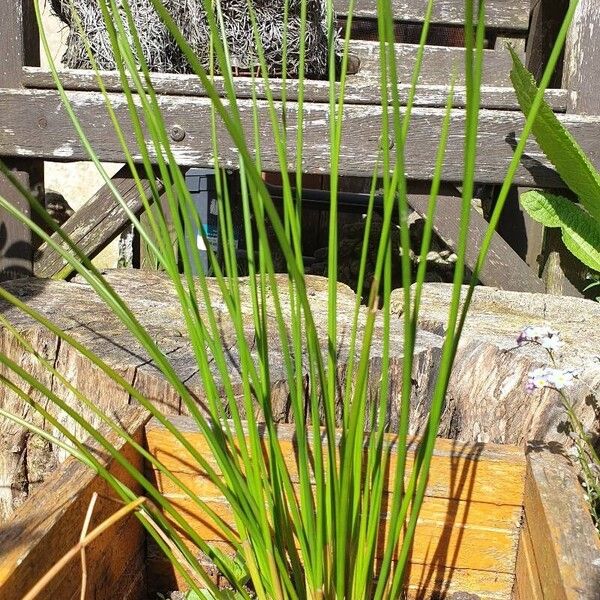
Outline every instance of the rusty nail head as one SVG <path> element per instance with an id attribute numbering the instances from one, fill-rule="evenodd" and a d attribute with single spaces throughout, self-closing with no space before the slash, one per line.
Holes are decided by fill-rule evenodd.
<path id="1" fill-rule="evenodd" d="M 171 127 L 170 136 L 173 141 L 179 142 L 183 140 L 185 137 L 186 133 L 184 129 L 179 125 L 174 125 Z"/>
<path id="2" fill-rule="evenodd" d="M 43 116 L 38 119 L 38 125 L 41 129 L 45 129 L 47 127 L 48 123 L 47 118 Z"/>

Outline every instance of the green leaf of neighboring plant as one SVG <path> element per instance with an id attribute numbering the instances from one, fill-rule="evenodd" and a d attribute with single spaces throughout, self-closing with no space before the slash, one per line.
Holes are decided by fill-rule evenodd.
<path id="1" fill-rule="evenodd" d="M 596 222 L 585 210 L 563 197 L 540 191 L 531 191 L 522 195 L 520 199 L 522 206 L 532 218 L 547 227 L 560 227 L 562 231 L 562 237 L 566 247 L 584 264 L 594 270 L 600 271 L 600 223 Z"/>
<path id="2" fill-rule="evenodd" d="M 540 108 L 537 118 L 533 126 L 533 132 L 539 145 L 569 188 L 578 195 L 582 204 L 596 221 L 600 223 L 600 174 L 594 167 L 574 138 L 560 122 L 548 104 L 544 102 Z M 534 78 L 524 66 L 514 50 L 509 46 L 513 62 L 513 67 L 510 75 L 520 106 L 524 113 L 528 115 L 537 90 Z"/>

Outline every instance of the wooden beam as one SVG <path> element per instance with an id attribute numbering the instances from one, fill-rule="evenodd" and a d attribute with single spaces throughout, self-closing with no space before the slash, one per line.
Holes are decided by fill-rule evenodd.
<path id="1" fill-rule="evenodd" d="M 543 293 L 545 289 L 544 283 L 536 274 L 504 240 L 499 234 L 495 233 L 492 239 L 488 256 L 480 275 L 480 281 L 485 285 L 513 291 L 539 292 Z M 445 186 L 440 196 L 434 222 L 434 230 L 452 250 L 456 250 L 458 240 L 461 208 L 460 192 L 451 186 Z M 488 224 L 484 218 L 472 207 L 466 261 L 468 267 L 473 270 Z M 421 190 L 421 193 L 409 193 L 409 205 L 423 217 L 427 212 L 429 203 L 429 194 Z"/>
<path id="2" fill-rule="evenodd" d="M 115 198 L 109 186 L 105 185 L 62 225 L 62 229 L 86 256 L 92 258 L 103 249 L 124 230 L 130 221 L 123 207 Z M 54 277 L 65 278 L 74 271 L 59 253 L 45 242 L 36 253 L 34 264 L 34 274 L 38 277 Z M 121 195 L 127 206 L 137 216 L 144 210 L 144 203 L 128 168 L 124 166 L 112 179 L 112 183 Z M 143 180 L 143 192 L 147 201 L 151 203 L 153 199 L 150 185 L 147 180 Z M 60 237 L 56 232 L 51 238 L 56 242 L 62 242 Z M 163 186 L 157 181 L 159 194 L 164 190 Z"/>
<path id="3" fill-rule="evenodd" d="M 589 508 L 583 497 L 583 491 L 571 464 L 562 455 L 553 453 L 551 449 L 542 444 L 530 444 L 528 454 L 524 501 L 525 525 L 522 530 L 517 565 L 516 600 L 535 600 L 547 598 L 566 600 L 590 599 L 597 598 L 600 587 L 600 540 L 589 513 Z"/>
<path id="4" fill-rule="evenodd" d="M 12 0 L 4 4 L 0 21 L 0 79 L 2 86 L 17 88 L 22 86 L 22 70 L 25 65 L 39 65 L 39 43 L 33 2 L 26 0 Z M 32 273 L 33 248 L 37 242 L 29 228 L 16 219 L 5 214 L 0 214 L 0 281 L 26 276 Z M 3 160 L 21 185 L 43 198 L 43 163 L 38 160 L 9 156 Z M 32 216 L 29 204 L 4 176 L 0 174 L 0 196 L 7 200 L 27 216 Z"/>
<path id="5" fill-rule="evenodd" d="M 90 529 L 96 527 L 122 506 L 109 484 L 88 467 L 71 457 L 53 473 L 39 490 L 14 513 L 9 525 L 0 531 L 0 595 L 3 600 L 20 600 L 35 582 L 78 542 L 87 509 L 93 492 L 99 493 Z M 145 541 L 143 527 L 133 513 L 108 530 L 87 548 L 88 583 L 98 589 L 109 590 L 109 597 L 137 600 L 144 597 L 145 587 L 144 553 Z M 69 599 L 80 595 L 81 565 L 80 560 L 74 560 L 45 588 L 43 598 Z M 143 443 L 144 425 L 148 419 L 148 413 L 138 407 L 127 407 L 116 414 L 118 423 L 139 443 Z M 142 494 L 142 489 L 124 469 L 93 441 L 89 447 L 113 475 L 138 494 Z M 101 432 L 133 466 L 143 472 L 143 459 L 135 450 L 105 426 Z"/>
<path id="6" fill-rule="evenodd" d="M 51 90 L 0 90 L 0 106 L 5 133 L 0 142 L 0 155 L 39 156 L 53 160 L 79 160 L 88 158 L 56 93 Z M 162 96 L 158 99 L 168 128 L 178 127 L 184 131 L 172 144 L 174 156 L 180 166 L 212 166 L 212 145 L 205 124 L 210 121 L 211 101 L 205 98 Z M 476 181 L 494 183 L 502 182 L 513 155 L 513 147 L 525 120 L 515 111 L 483 110 L 480 114 L 478 159 L 475 172 Z M 346 106 L 340 158 L 340 170 L 343 175 L 370 176 L 378 161 L 381 115 L 381 106 Z M 433 162 L 423 158 L 435 155 L 444 114 L 443 109 L 415 107 L 405 152 L 407 178 L 427 179 L 433 176 Z M 92 92 L 67 92 L 71 103 L 100 159 L 115 162 L 122 162 L 122 148 L 112 133 L 101 94 Z M 329 170 L 329 105 L 320 103 L 305 105 L 305 148 L 311 148 L 305 153 L 304 172 L 322 174 Z M 530 141 L 515 180 L 516 184 L 562 187 L 562 182 L 535 143 Z M 460 181 L 463 176 L 463 145 L 466 115 L 464 110 L 455 110 L 452 117 L 444 171 L 445 181 Z M 566 115 L 559 117 L 595 162 L 600 165 L 600 123 L 597 119 Z M 263 169 L 276 171 L 281 169 L 272 135 L 267 103 L 259 101 L 257 105 Z M 129 122 L 127 102 L 123 94 L 109 94 L 112 106 L 124 129 L 125 138 L 136 156 L 135 140 Z M 217 123 L 217 135 L 220 141 L 221 166 L 233 168 L 237 167 L 239 154 L 222 123 Z M 297 104 L 289 102 L 287 106 L 290 170 L 295 164 L 295 138 L 293 127 L 296 117 Z M 253 140 L 252 129 L 254 106 L 251 100 L 239 100 L 238 105 L 248 138 Z M 48 123 L 44 136 L 40 135 L 37 121 L 44 116 Z"/>
<path id="7" fill-rule="evenodd" d="M 530 4 L 530 0 L 487 0 L 485 4 L 485 15 L 487 27 L 492 27 L 511 30 L 527 30 Z M 462 25 L 465 21 L 465 5 L 464 0 L 436 0 L 432 16 L 432 23 Z M 395 20 L 422 22 L 424 17 L 426 3 L 422 0 L 392 0 L 391 5 Z M 356 0 L 353 13 L 355 17 L 377 18 L 377 0 Z M 349 9 L 349 0 L 334 0 L 334 5 L 337 12 L 343 16 L 347 14 Z"/>
<path id="8" fill-rule="evenodd" d="M 597 33 L 600 29 L 600 4 L 595 0 L 581 0 L 578 4 L 566 45 L 565 54 L 564 80 L 563 86 L 571 92 L 571 100 L 569 108 L 569 112 L 588 115 L 600 115 L 600 96 L 598 92 L 600 88 L 600 37 Z"/>

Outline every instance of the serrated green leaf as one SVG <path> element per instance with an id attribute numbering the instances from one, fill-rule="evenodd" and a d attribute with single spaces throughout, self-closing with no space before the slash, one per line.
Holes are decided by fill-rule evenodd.
<path id="1" fill-rule="evenodd" d="M 578 195 L 582 204 L 596 221 L 600 223 L 600 175 L 574 138 L 561 123 L 547 103 L 543 101 L 532 130 L 538 144 L 557 171 L 567 186 Z M 513 62 L 513 67 L 510 74 L 520 106 L 523 112 L 528 115 L 537 90 L 534 78 L 524 66 L 516 53 L 509 47 Z"/>
<path id="2" fill-rule="evenodd" d="M 591 269 L 600 271 L 600 224 L 593 219 L 583 208 L 560 196 L 540 191 L 531 191 L 521 195 L 521 203 L 523 207 L 533 219 L 548 227 L 560 227 L 562 231 L 562 237 L 565 245 L 574 256 Z"/>
<path id="3" fill-rule="evenodd" d="M 536 190 L 532 190 L 521 195 L 520 200 L 521 205 L 532 218 L 546 227 L 561 227 L 561 220 L 553 206 L 555 205 L 549 199 L 566 200 L 564 198 Z"/>
<path id="4" fill-rule="evenodd" d="M 595 242 L 590 240 L 590 235 L 582 236 L 580 232 L 571 229 L 567 227 L 562 227 L 562 238 L 565 245 L 573 255 L 577 257 L 583 264 L 596 271 L 600 271 L 600 231 L 596 228 Z"/>

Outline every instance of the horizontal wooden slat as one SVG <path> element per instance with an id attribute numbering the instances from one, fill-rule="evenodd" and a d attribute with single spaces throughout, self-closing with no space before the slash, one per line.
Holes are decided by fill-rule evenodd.
<path id="1" fill-rule="evenodd" d="M 486 18 L 486 24 L 491 27 L 514 30 L 526 30 L 528 26 L 530 0 L 487 0 L 485 4 Z M 435 0 L 432 18 L 432 23 L 463 24 L 465 20 L 465 0 Z M 426 0 L 392 0 L 392 8 L 395 19 L 403 21 L 411 21 L 422 22 L 427 4 Z M 356 17 L 375 18 L 377 14 L 377 0 L 356 0 L 353 13 Z M 347 14 L 350 6 L 350 0 L 334 0 L 334 5 L 339 15 L 343 16 Z M 475 10 L 478 3 L 474 2 Z"/>
<path id="2" fill-rule="evenodd" d="M 420 82 L 424 85 L 443 85 L 449 83 L 453 68 L 457 71 L 457 85 L 464 85 L 464 49 L 444 46 L 425 46 Z M 373 78 L 380 77 L 379 42 L 351 40 L 350 53 L 358 57 L 361 62 L 358 74 L 348 76 L 346 97 L 351 100 L 366 93 L 365 102 L 380 100 L 379 88 L 376 95 L 372 92 Z M 504 86 L 511 87 L 509 72 L 512 64 L 508 51 L 503 48 L 493 50 L 484 50 L 484 60 L 483 85 L 495 87 Z M 196 75 L 183 75 L 163 73 L 155 73 L 150 76 L 157 92 L 172 95 L 206 95 Z M 60 70 L 61 80 L 66 89 L 79 90 L 99 90 L 96 74 L 92 71 L 82 69 Z M 412 44 L 395 44 L 399 82 L 410 83 L 418 48 Z M 51 73 L 40 67 L 23 67 L 24 86 L 34 88 L 54 88 L 55 84 Z M 328 94 L 328 81 L 305 80 L 305 94 L 308 101 L 319 101 L 324 93 Z M 108 91 L 121 91 L 121 83 L 118 73 L 109 71 L 101 73 Z M 236 90 L 239 97 L 251 97 L 253 81 L 251 77 L 238 77 Z M 290 100 L 297 92 L 296 79 L 289 79 L 286 90 Z M 281 80 L 270 78 L 274 93 L 280 92 Z M 262 81 L 256 81 L 258 97 L 264 96 Z M 216 76 L 215 80 L 219 91 L 223 90 L 222 79 Z"/>
<path id="3" fill-rule="evenodd" d="M 428 495 L 438 497 L 521 506 L 522 500 L 525 459 L 522 451 L 519 447 L 489 444 L 471 444 L 441 439 L 436 442 L 433 458 L 436 467 L 430 474 L 428 482 Z M 153 420 L 146 427 L 148 447 L 166 467 L 177 473 L 198 474 L 198 467 L 194 460 L 161 424 Z M 193 419 L 180 416 L 170 416 L 170 420 L 186 437 L 213 467 L 217 468 L 210 447 L 203 434 L 199 431 Z M 278 438 L 292 482 L 298 482 L 294 448 L 295 426 L 287 424 L 277 424 Z M 386 439 L 390 452 L 390 477 L 386 483 L 387 491 L 393 487 L 396 456 L 397 435 L 389 434 Z M 476 471 L 477 476 L 467 490 L 456 477 L 457 473 L 467 476 L 472 471 Z M 410 470 L 418 440 L 413 439 L 409 442 L 407 463 Z"/>
<path id="4" fill-rule="evenodd" d="M 430 472 L 427 495 L 419 519 L 419 524 L 411 555 L 412 569 L 409 585 L 415 587 L 424 581 L 415 577 L 422 577 L 428 564 L 431 572 L 446 570 L 447 577 L 452 569 L 486 571 L 492 580 L 499 574 L 513 578 L 523 497 L 525 461 L 524 453 L 520 448 L 477 444 L 466 444 L 438 439 Z M 148 450 L 181 479 L 186 486 L 227 523 L 234 525 L 231 508 L 217 487 L 209 481 L 188 453 L 160 423 L 152 421 L 145 427 Z M 147 465 L 151 479 L 203 539 L 222 547 L 227 539 L 199 505 L 156 469 Z M 287 468 L 297 493 L 298 480 L 295 449 L 295 427 L 288 425 L 277 425 L 277 436 Z M 201 455 L 216 468 L 209 446 L 192 419 L 172 416 L 172 422 Z M 395 469 L 396 436 L 387 436 L 386 443 L 391 452 L 386 489 L 392 488 Z M 380 554 L 389 528 L 388 515 L 383 511 L 381 522 Z M 409 447 L 409 475 L 416 446 L 416 440 L 411 440 Z M 441 579 L 431 588 L 440 589 Z"/>
<path id="5" fill-rule="evenodd" d="M 434 561 L 442 566 L 508 573 L 512 573 L 516 554 L 521 513 L 521 507 L 479 502 L 456 502 L 428 496 L 422 508 L 411 556 L 411 563 L 430 564 Z M 215 524 L 198 506 L 193 500 L 172 494 L 164 494 L 206 542 L 224 541 L 224 537 Z M 219 496 L 201 496 L 207 505 L 227 523 L 234 524 L 233 514 L 225 499 Z M 385 529 L 385 537 L 389 531 L 389 521 L 382 519 L 381 527 Z M 377 556 L 383 556 L 384 546 L 381 538 Z M 494 520 L 484 518 L 486 514 L 496 516 Z M 160 492 L 166 492 L 159 486 Z"/>
<path id="6" fill-rule="evenodd" d="M 425 53 L 422 74 L 414 102 L 416 106 L 445 106 L 449 90 L 448 81 L 454 65 L 463 66 L 463 51 L 455 48 L 429 47 Z M 497 51 L 486 51 L 481 102 L 481 107 L 508 110 L 518 110 L 519 106 L 508 76 L 510 68 L 507 55 Z M 381 100 L 378 53 L 372 48 L 373 43 L 362 42 L 357 45 L 362 67 L 359 73 L 348 78 L 344 94 L 346 104 L 379 104 Z M 155 92 L 166 95 L 207 97 L 206 91 L 195 75 L 156 74 L 151 76 Z M 61 82 L 65 89 L 76 91 L 99 91 L 96 73 L 88 70 L 61 70 Z M 410 80 L 416 52 L 414 46 L 398 45 L 399 89 L 401 101 L 405 103 L 410 89 Z M 24 67 L 24 85 L 33 89 L 56 89 L 52 74 L 40 68 Z M 237 97 L 241 99 L 253 98 L 253 92 L 259 100 L 266 98 L 264 80 L 253 80 L 247 76 L 235 79 Z M 329 82 L 312 80 L 305 82 L 304 97 L 307 102 L 329 102 Z M 546 92 L 546 100 L 556 112 L 565 112 L 568 99 L 567 90 L 553 89 Z M 454 107 L 464 107 L 466 103 L 465 81 L 460 68 L 454 95 Z M 122 92 L 120 77 L 116 72 L 102 72 L 102 78 L 107 91 Z M 298 80 L 287 80 L 285 87 L 286 98 L 292 102 L 298 99 Z M 269 88 L 275 100 L 281 99 L 284 89 L 282 79 L 271 79 Z M 224 94 L 223 78 L 217 77 L 214 84 L 220 95 Z"/>
<path id="7" fill-rule="evenodd" d="M 0 112 L 3 116 L 0 156 L 40 157 L 52 160 L 85 160 L 87 156 L 61 103 L 58 93 L 50 90 L 0 90 Z M 211 103 L 209 99 L 168 96 L 159 99 L 168 128 L 177 125 L 186 132 L 183 141 L 171 143 L 174 156 L 180 166 L 212 166 L 212 145 L 206 124 L 210 123 Z M 474 178 L 481 182 L 497 183 L 502 181 L 512 157 L 516 138 L 523 127 L 524 117 L 512 111 L 482 110 L 479 121 L 479 149 Z M 380 133 L 381 108 L 377 106 L 346 106 L 344 116 L 344 130 L 341 143 L 340 170 L 343 175 L 370 176 L 378 161 Z M 444 110 L 418 107 L 414 109 L 405 152 L 405 170 L 408 178 L 429 179 L 433 176 L 434 161 L 429 159 L 436 153 Z M 68 97 L 100 159 L 110 162 L 122 162 L 122 151 L 105 113 L 104 100 L 98 92 L 69 92 Z M 305 152 L 303 171 L 307 173 L 326 173 L 329 169 L 329 105 L 314 103 L 305 106 Z M 252 139 L 252 120 L 254 109 L 258 111 L 262 163 L 265 170 L 280 170 L 266 103 L 241 100 L 238 104 L 248 139 Z M 514 180 L 516 184 L 533 186 L 562 187 L 562 182 L 535 143 L 529 141 L 525 156 Z M 461 181 L 463 174 L 463 158 L 465 111 L 458 109 L 453 112 L 443 175 L 446 181 Z M 596 164 L 600 164 L 600 123 L 596 118 L 566 115 L 559 117 Z M 235 168 L 238 163 L 238 153 L 223 125 L 217 124 L 222 166 Z M 136 155 L 125 96 L 111 93 L 110 101 L 124 128 L 124 135 Z M 296 104 L 287 103 L 289 169 L 294 169 Z"/>

